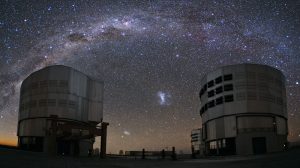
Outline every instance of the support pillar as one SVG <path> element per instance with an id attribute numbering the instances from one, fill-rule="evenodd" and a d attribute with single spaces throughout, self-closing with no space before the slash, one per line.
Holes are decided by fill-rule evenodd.
<path id="1" fill-rule="evenodd" d="M 142 152 L 142 159 L 145 159 L 145 149 L 143 147 Z"/>
<path id="2" fill-rule="evenodd" d="M 165 159 L 165 150 L 163 149 L 161 153 L 162 157 L 162 159 Z"/>
<path id="3" fill-rule="evenodd" d="M 194 146 L 192 145 L 191 149 L 192 151 L 192 158 L 195 159 L 196 157 Z"/>
<path id="4" fill-rule="evenodd" d="M 216 143 L 217 151 L 217 155 L 220 155 L 219 148 L 220 148 L 219 143 L 221 141 L 217 140 Z"/>
<path id="5" fill-rule="evenodd" d="M 101 125 L 101 144 L 100 149 L 101 149 L 100 153 L 100 157 L 103 158 L 107 157 L 106 156 L 106 152 L 107 136 L 107 127 L 109 124 L 110 123 L 102 122 Z"/>
<path id="6" fill-rule="evenodd" d="M 171 156 L 173 160 L 177 160 L 176 151 L 175 152 L 175 147 L 172 147 L 172 155 Z"/>

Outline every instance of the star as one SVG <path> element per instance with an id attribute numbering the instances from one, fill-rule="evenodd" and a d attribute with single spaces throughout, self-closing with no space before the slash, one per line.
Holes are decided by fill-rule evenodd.
<path id="1" fill-rule="evenodd" d="M 299 13 L 296 1 L 263 1 L 259 3 L 250 1 L 205 1 L 201 2 L 191 1 L 150 1 L 146 0 L 121 2 L 90 0 L 92 1 L 49 1 L 23 2 L 7 1 L 4 5 L 0 5 L 0 10 L 6 12 L 0 20 L 1 38 L 3 45 L 0 45 L 0 105 L 1 120 L 0 141 L 5 137 L 12 139 L 17 143 L 17 137 L 10 133 L 17 130 L 20 89 L 23 80 L 32 73 L 49 65 L 60 64 L 72 67 L 96 79 L 104 81 L 103 119 L 111 124 L 108 129 L 108 152 L 116 153 L 121 149 L 140 149 L 145 148 L 161 150 L 158 146 L 164 146 L 166 141 L 175 146 L 179 150 L 190 152 L 190 143 L 187 136 L 190 130 L 201 127 L 202 123 L 198 111 L 200 101 L 198 95 L 202 77 L 209 72 L 214 70 L 221 66 L 243 63 L 263 64 L 274 67 L 283 72 L 286 79 L 286 87 L 289 128 L 294 134 L 289 135 L 289 140 L 298 140 L 300 91 L 299 92 L 300 36 Z M 118 141 L 122 137 L 122 144 Z"/>

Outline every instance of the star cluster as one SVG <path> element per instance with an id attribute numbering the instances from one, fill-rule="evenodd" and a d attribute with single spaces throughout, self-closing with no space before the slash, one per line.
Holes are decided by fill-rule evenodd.
<path id="1" fill-rule="evenodd" d="M 105 82 L 104 109 L 104 120 L 110 123 L 108 133 L 108 150 L 114 154 L 121 150 L 139 150 L 143 148 L 156 150 L 175 146 L 180 150 L 189 151 L 190 145 L 190 130 L 201 126 L 201 120 L 199 114 L 199 100 L 198 96 L 200 79 L 206 73 L 220 66 L 239 63 L 257 63 L 269 65 L 281 70 L 286 77 L 290 140 L 300 140 L 300 86 L 300 18 L 300 1 L 286 1 L 282 0 L 268 1 L 239 0 L 225 1 L 210 0 L 148 1 L 99 1 L 69 0 L 9 1 L 0 1 L 0 129 L 0 143 L 15 143 L 18 112 L 19 93 L 21 82 L 31 73 L 48 65 L 61 64 L 73 67 Z"/>

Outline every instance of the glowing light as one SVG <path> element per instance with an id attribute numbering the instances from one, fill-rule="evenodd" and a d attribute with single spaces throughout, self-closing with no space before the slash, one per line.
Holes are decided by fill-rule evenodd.
<path id="1" fill-rule="evenodd" d="M 129 25 L 129 22 L 127 21 L 123 23 L 126 27 L 127 26 Z"/>
<path id="2" fill-rule="evenodd" d="M 130 132 L 125 130 L 123 133 L 128 136 L 130 135 Z"/>
<path id="3" fill-rule="evenodd" d="M 170 105 L 170 100 L 169 100 L 171 97 L 171 95 L 165 92 L 161 91 L 160 91 L 158 92 L 157 93 L 157 94 L 159 98 L 159 104 L 162 105 Z"/>
<path id="4" fill-rule="evenodd" d="M 161 104 L 164 104 L 165 102 L 165 93 L 161 92 L 158 93 L 160 100 Z"/>

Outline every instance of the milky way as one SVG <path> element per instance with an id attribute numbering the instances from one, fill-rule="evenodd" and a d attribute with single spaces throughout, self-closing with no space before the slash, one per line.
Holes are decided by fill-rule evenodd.
<path id="1" fill-rule="evenodd" d="M 269 65 L 281 70 L 287 78 L 288 113 L 289 119 L 289 140 L 300 140 L 300 91 L 299 87 L 300 79 L 300 3 L 296 1 L 221 1 L 129 1 L 53 1 L 40 0 L 31 2 L 7 0 L 0 2 L 0 113 L 0 142 L 15 142 L 18 113 L 19 93 L 21 82 L 31 73 L 48 65 L 59 64 L 70 66 L 105 82 L 104 109 L 104 120 L 110 123 L 108 137 L 108 151 L 115 153 L 121 150 L 139 150 L 143 148 L 154 150 L 176 146 L 178 150 L 189 151 L 190 145 L 190 130 L 201 126 L 201 121 L 199 113 L 199 99 L 198 95 L 201 77 L 206 73 L 220 66 L 238 63 L 257 63 Z"/>

